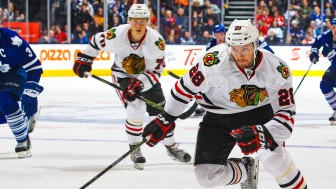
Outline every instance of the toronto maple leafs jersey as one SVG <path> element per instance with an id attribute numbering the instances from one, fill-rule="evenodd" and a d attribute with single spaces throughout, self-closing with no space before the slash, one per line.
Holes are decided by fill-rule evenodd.
<path id="1" fill-rule="evenodd" d="M 316 39 L 312 46 L 312 48 L 315 48 L 320 49 L 323 45 L 323 49 L 322 52 L 323 56 L 328 56 L 326 57 L 330 60 L 332 60 L 336 53 L 335 54 L 336 48 L 336 40 L 333 35 L 332 30 L 329 30 L 319 35 Z M 333 53 L 330 53 L 331 52 Z"/>
<path id="2" fill-rule="evenodd" d="M 0 81 L 4 81 L 9 71 L 19 67 L 23 67 L 27 73 L 27 77 L 28 81 L 32 81 L 39 82 L 40 76 L 42 72 L 42 67 L 40 61 L 27 42 L 22 39 L 15 31 L 5 28 L 0 28 Z"/>
<path id="3" fill-rule="evenodd" d="M 192 99 L 196 98 L 199 105 L 200 105 L 208 111 L 219 114 L 232 114 L 246 111 L 270 104 L 274 111 L 275 115 L 273 119 L 265 125 L 269 130 L 277 142 L 282 142 L 290 136 L 294 122 L 294 117 L 295 107 L 292 83 L 292 76 L 290 71 L 285 62 L 276 56 L 265 50 L 259 48 L 257 54 L 258 58 L 253 68 L 249 69 L 242 69 L 237 66 L 228 52 L 228 48 L 227 44 L 221 44 L 212 48 L 199 58 L 194 66 L 180 80 L 176 82 L 170 93 L 164 110 L 171 115 L 176 116 L 180 115 Z"/>
<path id="4" fill-rule="evenodd" d="M 110 29 L 105 32 L 98 33 L 93 36 L 90 41 L 90 45 L 82 52 L 85 54 L 94 57 L 98 55 L 101 50 L 108 52 L 115 53 L 115 61 L 112 67 L 112 71 L 113 75 L 123 78 L 128 77 L 135 77 L 141 81 L 144 85 L 143 92 L 149 89 L 158 82 L 165 65 L 164 59 L 165 53 L 165 43 L 162 36 L 156 31 L 149 27 L 147 27 L 147 31 L 140 43 L 132 44 L 129 37 L 131 32 L 129 23 Z"/>

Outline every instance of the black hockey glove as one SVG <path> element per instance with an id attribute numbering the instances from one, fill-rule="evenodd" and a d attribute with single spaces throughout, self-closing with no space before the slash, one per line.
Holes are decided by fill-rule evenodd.
<path id="1" fill-rule="evenodd" d="M 230 136 L 231 135 L 237 139 L 237 143 L 241 150 L 245 155 L 251 154 L 258 151 L 260 148 L 263 149 L 269 149 L 272 151 L 278 147 L 278 145 L 274 140 L 272 136 L 264 125 L 254 125 L 252 126 L 245 126 L 230 132 Z"/>
<path id="2" fill-rule="evenodd" d="M 168 133 L 174 130 L 175 126 L 175 122 L 174 122 L 177 118 L 177 117 L 169 115 L 168 113 L 164 112 L 163 112 L 160 114 L 153 120 L 145 126 L 142 136 L 143 137 L 151 136 L 151 138 L 147 141 L 147 145 L 152 147 L 156 145 L 159 141 L 163 140 Z"/>
<path id="3" fill-rule="evenodd" d="M 87 72 L 91 72 L 92 68 L 92 65 L 94 58 L 79 52 L 78 54 L 77 52 L 77 57 L 74 64 L 73 69 L 74 73 L 80 77 L 81 78 L 85 77 L 84 73 Z"/>
<path id="4" fill-rule="evenodd" d="M 310 61 L 315 64 L 316 63 L 319 61 L 319 50 L 316 48 L 312 48 L 310 52 Z"/>
<path id="5" fill-rule="evenodd" d="M 140 80 L 136 79 L 132 80 L 134 81 L 131 80 L 131 81 L 127 88 L 125 90 L 124 88 L 123 94 L 124 98 L 131 102 L 135 100 L 137 95 L 139 95 L 141 92 L 143 88 L 143 84 Z"/>

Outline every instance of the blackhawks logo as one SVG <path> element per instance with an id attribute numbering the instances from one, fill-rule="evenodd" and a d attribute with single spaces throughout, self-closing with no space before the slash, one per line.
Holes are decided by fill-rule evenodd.
<path id="1" fill-rule="evenodd" d="M 155 41 L 155 45 L 159 47 L 158 48 L 161 50 L 164 50 L 165 48 L 165 43 L 163 39 L 161 38 L 159 38 L 158 41 Z"/>
<path id="2" fill-rule="evenodd" d="M 203 58 L 204 65 L 209 67 L 215 64 L 218 64 L 220 61 L 218 57 L 217 58 L 218 52 L 219 51 L 215 51 L 211 53 L 207 53 Z"/>
<path id="3" fill-rule="evenodd" d="M 290 73 L 288 67 L 284 64 L 280 62 L 280 64 L 277 68 L 278 72 L 280 72 L 283 78 L 287 79 L 290 75 Z"/>
<path id="4" fill-rule="evenodd" d="M 109 30 L 108 30 L 106 34 L 106 39 L 110 40 L 116 37 L 115 33 L 116 29 L 117 28 L 113 28 Z"/>
<path id="5" fill-rule="evenodd" d="M 129 74 L 140 74 L 145 68 L 145 61 L 143 57 L 142 58 L 135 54 L 130 54 L 129 56 L 124 58 L 122 62 L 122 66 L 125 71 Z"/>
<path id="6" fill-rule="evenodd" d="M 242 85 L 241 88 L 237 89 L 233 89 L 229 94 L 230 94 L 230 100 L 231 102 L 235 102 L 238 106 L 243 107 L 256 105 L 260 102 L 263 102 L 268 95 L 268 93 L 266 89 L 264 88 L 260 88 L 254 85 Z"/>

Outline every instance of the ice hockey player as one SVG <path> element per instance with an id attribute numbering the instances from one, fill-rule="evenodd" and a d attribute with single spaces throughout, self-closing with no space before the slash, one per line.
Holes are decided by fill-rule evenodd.
<path id="1" fill-rule="evenodd" d="M 93 60 L 101 50 L 108 52 L 115 53 L 115 61 L 112 67 L 112 81 L 125 89 L 123 92 L 117 91 L 117 92 L 127 111 L 127 116 L 125 126 L 129 144 L 131 148 L 142 141 L 143 122 L 147 111 L 150 116 L 156 116 L 159 111 L 143 102 L 135 97 L 137 95 L 142 95 L 143 97 L 163 106 L 165 105 L 165 99 L 159 79 L 163 70 L 166 65 L 164 60 L 165 54 L 165 45 L 163 37 L 156 31 L 148 27 L 150 13 L 146 4 L 133 4 L 128 12 L 128 24 L 121 25 L 117 27 L 112 28 L 105 32 L 97 33 L 91 38 L 90 43 L 82 53 L 78 53 L 73 69 L 76 74 L 80 77 L 85 77 L 85 72 L 91 72 Z M 190 162 L 191 156 L 183 150 L 178 148 L 178 144 L 175 141 L 173 132 L 169 132 L 163 142 L 167 150 L 168 155 L 175 160 L 182 162 Z M 134 163 L 134 167 L 138 169 L 143 169 L 146 161 L 139 148 L 131 153 L 131 159 Z"/>
<path id="2" fill-rule="evenodd" d="M 31 157 L 30 147 L 31 149 L 31 142 L 28 134 L 28 130 L 32 131 L 36 123 L 39 114 L 38 107 L 38 101 L 37 96 L 43 91 L 43 87 L 39 85 L 40 78 L 42 73 L 42 67 L 39 60 L 27 42 L 19 36 L 16 32 L 6 28 L 0 28 L 0 106 L 0 124 L 7 123 L 12 131 L 18 144 L 15 148 L 15 152 L 17 153 L 19 158 Z"/>
<path id="3" fill-rule="evenodd" d="M 258 42 L 259 32 L 251 20 L 235 20 L 231 23 L 226 35 L 226 43 L 217 45 L 198 59 L 194 67 L 177 82 L 172 89 L 163 112 L 144 128 L 143 137 L 152 136 L 147 142 L 148 146 L 153 146 L 164 138 L 165 134 L 174 130 L 176 118 L 196 93 L 202 92 L 206 98 L 203 103 L 206 104 L 206 113 L 199 125 L 194 162 L 197 182 L 202 186 L 207 188 L 241 183 L 242 188 L 257 189 L 258 167 L 259 160 L 268 172 L 272 174 L 281 188 L 308 188 L 302 174 L 293 161 L 283 144 L 292 134 L 294 120 L 295 106 L 292 83 L 292 74 L 284 61 L 268 51 L 258 48 Z M 236 143 L 245 155 L 257 152 L 258 158 L 247 157 L 239 158 L 228 158 L 231 152 Z"/>
<path id="4" fill-rule="evenodd" d="M 326 57 L 331 61 L 331 65 L 328 68 L 324 74 L 320 83 L 320 88 L 325 98 L 330 106 L 334 111 L 332 115 L 329 119 L 331 125 L 336 125 L 336 94 L 333 88 L 335 87 L 336 81 L 336 60 L 335 62 L 336 54 L 336 17 L 331 22 L 331 29 L 319 35 L 315 41 L 311 48 L 310 55 L 310 61 L 313 63 L 317 63 L 319 60 L 319 51 L 322 46 L 322 55 Z"/>
<path id="5" fill-rule="evenodd" d="M 208 45 L 207 43 L 207 47 L 206 50 L 208 50 L 213 47 L 219 44 L 225 43 L 225 35 L 226 31 L 225 30 L 225 26 L 222 24 L 218 24 L 213 27 L 213 35 L 214 37 Z M 258 41 L 259 47 L 263 48 L 269 51 L 274 54 L 274 52 L 267 43 L 267 42 L 260 39 Z M 195 112 L 194 116 L 203 116 L 205 112 L 205 109 L 201 107 L 200 107 L 196 109 Z"/>

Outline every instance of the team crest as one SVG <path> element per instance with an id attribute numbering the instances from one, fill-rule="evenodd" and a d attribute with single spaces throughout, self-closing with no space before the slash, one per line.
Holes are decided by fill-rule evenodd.
<path id="1" fill-rule="evenodd" d="M 130 54 L 129 56 L 124 58 L 122 62 L 122 66 L 125 71 L 129 74 L 140 74 L 145 68 L 145 61 L 143 57 L 142 58 L 135 54 Z"/>
<path id="2" fill-rule="evenodd" d="M 155 41 L 155 45 L 159 47 L 158 48 L 161 50 L 164 50 L 165 48 L 165 43 L 163 39 L 161 38 L 159 38 L 158 41 Z"/>
<path id="3" fill-rule="evenodd" d="M 237 89 L 234 89 L 229 93 L 231 102 L 235 102 L 238 106 L 243 107 L 249 106 L 258 105 L 259 102 L 263 102 L 268 95 L 268 93 L 266 89 L 264 88 L 260 88 L 254 85 L 242 85 L 241 88 Z"/>
<path id="4" fill-rule="evenodd" d="M 281 72 L 282 77 L 286 79 L 290 76 L 290 73 L 288 67 L 284 64 L 280 62 L 280 64 L 277 68 L 277 70 L 280 74 Z"/>
<path id="5" fill-rule="evenodd" d="M 116 37 L 115 33 L 116 29 L 117 28 L 113 28 L 111 29 L 106 32 L 106 39 L 110 40 Z"/>
<path id="6" fill-rule="evenodd" d="M 217 58 L 218 52 L 219 51 L 215 51 L 211 53 L 207 53 L 203 58 L 204 65 L 209 67 L 215 64 L 218 64 L 220 61 L 218 57 Z"/>

